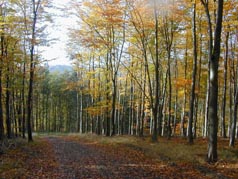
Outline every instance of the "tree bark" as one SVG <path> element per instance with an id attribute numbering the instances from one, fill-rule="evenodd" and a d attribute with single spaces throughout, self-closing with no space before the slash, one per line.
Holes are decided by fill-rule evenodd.
<path id="1" fill-rule="evenodd" d="M 30 72 L 29 87 L 28 92 L 27 107 L 28 111 L 27 112 L 27 122 L 28 140 L 29 142 L 33 141 L 32 132 L 32 113 L 33 107 L 32 109 L 33 101 L 33 87 L 34 79 L 35 63 L 34 54 L 35 56 L 36 31 L 36 27 L 38 12 L 41 1 L 42 0 L 38 0 L 36 3 L 35 0 L 32 0 L 33 12 L 33 16 L 31 40 L 30 58 Z"/>
<path id="2" fill-rule="evenodd" d="M 153 135 L 152 139 L 153 141 L 157 141 L 158 139 L 158 121 L 161 120 L 157 118 L 161 116 L 158 116 L 159 103 L 160 85 L 159 68 L 159 53 L 158 48 L 159 50 L 158 32 L 158 15 L 157 11 L 158 11 L 156 7 L 157 5 L 156 0 L 155 2 L 154 10 L 155 24 L 155 96 L 153 108 L 153 114 L 154 122 Z"/>
<path id="3" fill-rule="evenodd" d="M 225 47 L 225 51 L 224 66 L 224 84 L 223 91 L 222 110 L 222 114 L 221 127 L 222 131 L 221 129 L 221 134 L 223 138 L 226 138 L 226 128 L 225 123 L 226 119 L 225 121 L 226 113 L 226 103 L 227 99 L 226 101 L 227 87 L 227 71 L 228 55 L 228 46 L 229 32 L 226 33 Z"/>
<path id="4" fill-rule="evenodd" d="M 184 90 L 183 103 L 183 109 L 181 117 L 180 128 L 180 136 L 185 137 L 186 135 L 184 124 L 185 122 L 186 113 L 187 99 L 186 90 L 187 92 L 187 86 L 185 82 L 184 86 Z M 185 57 L 184 73 L 184 79 L 187 80 L 187 75 L 188 59 L 188 53 L 187 40 L 187 36 L 186 38 L 186 42 Z"/>
<path id="5" fill-rule="evenodd" d="M 3 113 L 2 96 L 3 89 L 2 88 L 2 68 L 3 64 L 4 48 L 4 34 L 1 34 L 1 51 L 0 66 L 0 140 L 2 140 L 4 136 L 4 127 L 3 122 L 4 124 Z M 2 6 L 1 8 L 1 16 L 2 14 Z"/>
<path id="6" fill-rule="evenodd" d="M 235 91 L 237 92 L 235 92 L 234 107 L 233 116 L 233 120 L 231 126 L 230 136 L 229 145 L 231 147 L 235 147 L 235 139 L 237 119 L 237 115 L 238 103 L 238 81 L 237 84 Z"/>
<path id="7" fill-rule="evenodd" d="M 189 144 L 192 144 L 193 142 L 193 124 L 194 110 L 195 92 L 196 81 L 197 67 L 197 43 L 196 26 L 196 0 L 195 1 L 193 5 L 193 65 L 192 82 L 191 90 L 190 101 L 190 111 L 189 116 L 188 133 L 188 140 Z"/>
<path id="8" fill-rule="evenodd" d="M 6 110 L 6 120 L 7 134 L 7 138 L 9 138 L 10 140 L 11 136 L 11 120 L 10 105 L 10 76 L 9 78 L 10 69 L 9 64 L 7 64 L 7 68 L 6 81 L 6 104 L 5 102 Z M 8 61 L 7 63 L 9 63 Z"/>
<path id="9" fill-rule="evenodd" d="M 217 6 L 216 23 L 215 28 L 214 41 L 213 40 L 212 26 L 209 11 L 209 6 L 208 1 L 201 0 L 202 4 L 204 5 L 207 16 L 208 23 L 209 29 L 209 35 L 210 39 L 209 44 L 209 52 L 210 70 L 209 68 L 210 76 L 210 80 L 209 97 L 210 95 L 209 104 L 209 110 L 208 115 L 209 125 L 208 144 L 208 148 L 207 161 L 210 162 L 215 162 L 218 160 L 217 149 L 217 144 L 218 122 L 217 110 L 218 100 L 218 70 L 220 53 L 221 33 L 222 27 L 223 5 L 223 0 L 218 0 L 217 2 Z"/>

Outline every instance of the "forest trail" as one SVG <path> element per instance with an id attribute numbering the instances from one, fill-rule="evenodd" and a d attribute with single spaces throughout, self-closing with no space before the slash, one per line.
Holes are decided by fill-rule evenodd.
<path id="1" fill-rule="evenodd" d="M 179 179 L 183 178 L 210 179 L 223 179 L 237 178 L 238 174 L 238 166 L 236 157 L 227 150 L 225 155 L 233 156 L 231 160 L 221 160 L 217 163 L 213 165 L 208 164 L 201 158 L 203 151 L 199 151 L 206 147 L 203 140 L 198 141 L 195 146 L 184 145 L 180 144 L 182 139 L 173 139 L 169 141 L 161 138 L 159 143 L 152 143 L 144 139 L 128 136 L 102 137 L 94 135 L 43 135 L 35 138 L 34 142 L 30 143 L 23 139 L 14 147 L 0 155 L 0 179 L 11 179 L 15 178 L 24 179 L 111 179 Z M 237 150 L 231 150 L 232 153 Z"/>
<path id="2" fill-rule="evenodd" d="M 113 150 L 109 151 L 102 147 L 94 143 L 75 141 L 70 140 L 66 138 L 58 137 L 47 137 L 46 139 L 51 143 L 54 149 L 56 155 L 56 159 L 59 164 L 59 170 L 57 174 L 59 178 L 75 179 L 84 178 L 126 178 L 134 178 L 132 179 L 141 178 L 163 178 L 159 171 L 158 165 L 155 164 L 151 161 L 146 160 L 134 155 L 139 155 L 133 152 L 123 153 L 122 154 L 122 150 L 115 148 Z"/>

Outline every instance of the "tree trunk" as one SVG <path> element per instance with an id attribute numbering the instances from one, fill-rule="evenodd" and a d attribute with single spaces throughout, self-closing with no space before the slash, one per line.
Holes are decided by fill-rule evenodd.
<path id="1" fill-rule="evenodd" d="M 196 27 L 196 0 L 195 1 L 193 5 L 193 68 L 192 79 L 192 83 L 190 99 L 190 111 L 189 116 L 188 133 L 188 140 L 189 144 L 192 144 L 193 142 L 193 124 L 194 110 L 195 92 L 196 81 L 197 67 L 197 44 Z"/>
<path id="2" fill-rule="evenodd" d="M 169 54 L 168 57 L 169 55 L 168 60 L 168 81 L 169 85 L 168 100 L 168 106 L 169 104 L 168 111 L 169 109 L 168 114 L 169 112 L 168 116 L 167 131 L 167 138 L 170 139 L 171 135 L 171 117 L 172 101 L 172 88 L 171 73 L 171 67 L 170 69 L 171 62 L 170 55 L 170 51 L 168 51 Z"/>
<path id="3" fill-rule="evenodd" d="M 33 19 L 31 39 L 31 43 L 30 58 L 30 74 L 28 94 L 27 107 L 28 111 L 27 112 L 27 122 L 28 140 L 29 142 L 33 141 L 32 134 L 32 127 L 31 122 L 32 122 L 33 98 L 33 86 L 34 80 L 35 62 L 34 58 L 35 50 L 36 33 L 36 29 L 37 17 L 39 8 L 41 1 L 42 0 L 38 0 L 36 3 L 35 0 L 32 0 L 33 10 Z"/>
<path id="4" fill-rule="evenodd" d="M 233 61 L 230 60 L 229 63 L 230 61 L 230 73 L 229 78 L 230 76 L 229 85 L 229 121 L 228 132 L 228 136 L 232 135 L 231 134 L 231 129 L 233 114 L 232 116 L 233 112 L 233 100 L 232 100 L 234 96 L 233 93 L 234 87 L 233 89 L 232 81 L 234 81 L 233 77 L 234 78 L 233 72 L 234 66 Z"/>
<path id="5" fill-rule="evenodd" d="M 115 135 L 116 133 L 115 117 L 116 110 L 116 106 L 117 90 L 117 86 L 116 82 L 117 84 L 116 77 L 116 73 L 112 81 L 113 90 L 112 95 L 112 104 L 111 119 L 111 123 L 112 127 L 111 136 Z"/>
<path id="6" fill-rule="evenodd" d="M 235 91 L 237 92 L 235 92 L 234 107 L 233 116 L 233 120 L 231 126 L 230 136 L 229 145 L 231 147 L 235 147 L 235 136 L 236 132 L 237 118 L 238 101 L 238 81 L 237 84 Z"/>
<path id="7" fill-rule="evenodd" d="M 210 95 L 209 104 L 209 110 L 208 115 L 209 125 L 208 146 L 208 151 L 207 158 L 208 162 L 216 162 L 218 158 L 217 151 L 217 143 L 218 121 L 217 111 L 218 99 L 218 70 L 220 53 L 221 33 L 222 27 L 223 5 L 223 0 L 218 0 L 217 3 L 217 14 L 214 38 L 214 41 L 213 40 L 212 26 L 209 12 L 208 3 L 201 0 L 205 8 L 206 13 L 207 15 L 209 30 L 209 35 L 210 39 L 209 44 L 209 52 L 210 70 L 209 68 L 210 76 L 210 80 L 209 97 Z M 213 48 L 213 43 L 214 43 L 214 47 Z"/>
<path id="8" fill-rule="evenodd" d="M 173 128 L 173 136 L 176 136 L 177 118 L 178 108 L 178 90 L 176 90 L 175 95 L 175 100 L 174 109 L 174 113 Z M 176 51 L 174 47 L 175 57 L 175 79 L 177 82 L 178 74 L 178 66 L 177 62 Z"/>
<path id="9" fill-rule="evenodd" d="M 6 104 L 5 102 L 6 110 L 6 122 L 7 132 L 7 136 L 10 140 L 11 136 L 11 120 L 10 105 L 10 79 L 9 77 L 10 73 L 9 75 L 10 71 L 9 64 L 7 64 L 7 68 L 6 81 Z"/>
<path id="10" fill-rule="evenodd" d="M 187 99 L 186 90 L 187 92 L 187 86 L 185 82 L 184 86 L 184 90 L 183 103 L 183 107 L 182 107 L 183 109 L 181 117 L 180 128 L 180 136 L 185 137 L 186 135 L 184 124 L 185 122 L 186 113 Z M 187 39 L 186 37 L 186 42 L 185 57 L 184 73 L 184 79 L 187 80 L 187 74 L 188 58 L 188 50 L 187 43 Z"/>
<path id="11" fill-rule="evenodd" d="M 152 139 L 153 141 L 157 141 L 158 139 L 158 116 L 159 102 L 160 86 L 159 69 L 159 53 L 158 48 L 159 50 L 158 30 L 158 13 L 156 8 L 157 4 L 155 0 L 154 12 L 155 22 L 155 56 L 156 54 L 155 61 L 155 97 L 153 107 L 153 114 L 154 122 L 153 135 Z"/>
<path id="12" fill-rule="evenodd" d="M 163 86 L 162 102 L 161 102 L 162 104 L 160 106 L 159 112 L 161 123 L 161 135 L 164 136 L 164 135 L 165 126 L 167 129 L 167 125 L 166 127 L 165 124 L 165 119 L 166 115 L 162 115 L 165 114 L 166 109 L 167 108 L 163 106 L 165 106 L 166 98 L 167 85 L 168 79 L 168 70 L 167 68 L 165 79 Z"/>
<path id="13" fill-rule="evenodd" d="M 4 124 L 3 119 L 3 110 L 2 106 L 3 108 L 2 103 L 2 57 L 0 60 L 0 140 L 2 140 L 4 136 L 4 127 L 3 122 Z M 2 42 L 2 37 L 1 40 Z"/>
<path id="14" fill-rule="evenodd" d="M 204 120 L 204 127 L 203 125 L 204 131 L 203 136 L 204 138 L 208 136 L 208 119 L 209 105 L 210 95 L 209 97 L 210 93 L 209 95 L 210 83 L 210 73 L 208 73 L 207 85 L 206 94 L 206 98 L 205 105 L 206 103 L 205 107 Z M 210 62 L 208 62 L 209 63 L 208 65 L 209 70 L 210 68 Z"/>
<path id="15" fill-rule="evenodd" d="M 33 85 L 34 71 L 33 73 L 34 69 L 34 63 L 33 58 L 34 58 L 33 56 L 34 52 L 34 48 L 32 48 L 31 51 L 32 54 L 31 55 L 30 73 L 29 89 L 28 92 L 27 109 L 28 109 L 27 114 L 27 126 L 28 136 L 28 140 L 29 142 L 33 141 L 32 134 L 31 118 L 32 114 L 32 110 L 33 96 Z"/>
<path id="16" fill-rule="evenodd" d="M 226 101 L 227 87 L 227 72 L 228 50 L 228 46 L 229 32 L 227 32 L 226 35 L 225 45 L 225 49 L 224 66 L 224 83 L 223 92 L 222 109 L 222 113 L 221 126 L 221 130 L 222 128 L 221 133 L 223 138 L 226 138 L 226 128 L 225 123 L 226 119 L 225 121 L 226 113 L 226 103 L 227 99 Z"/>
<path id="17" fill-rule="evenodd" d="M 3 92 L 2 79 L 3 73 L 2 75 L 3 66 L 4 50 L 4 34 L 5 33 L 1 33 L 1 50 L 0 67 L 0 139 L 1 141 L 4 137 L 4 125 L 3 108 L 3 99 L 2 94 Z M 1 18 L 3 15 L 3 10 L 2 8 L 4 7 L 1 7 L 0 12 Z M 4 25 L 1 25 L 1 30 L 4 32 Z M 1 22 L 1 23 L 5 24 L 2 22 Z"/>

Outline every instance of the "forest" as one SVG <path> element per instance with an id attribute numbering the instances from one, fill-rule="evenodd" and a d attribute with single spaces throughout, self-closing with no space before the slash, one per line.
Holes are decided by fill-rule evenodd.
<path id="1" fill-rule="evenodd" d="M 54 1 L 48 0 L 0 0 L 0 7 L 0 141 L 19 137 L 33 141 L 33 134 L 68 133 L 76 133 L 83 134 L 90 133 L 105 136 L 135 136 L 142 137 L 149 136 L 152 142 L 177 139 L 186 139 L 187 143 L 193 145 L 197 140 L 206 139 L 207 151 L 206 159 L 209 163 L 218 162 L 218 139 L 227 140 L 226 147 L 235 148 L 235 141 L 238 136 L 237 114 L 238 100 L 238 2 L 234 0 L 118 0 L 71 0 L 63 10 L 77 22 L 77 26 L 72 26 L 68 31 L 67 53 L 71 61 L 71 68 L 65 71 L 51 72 L 47 60 L 42 56 L 40 47 L 49 45 L 56 39 L 49 39 L 46 29 L 49 24 L 53 22 L 53 16 L 58 15 L 50 13 L 54 7 Z"/>

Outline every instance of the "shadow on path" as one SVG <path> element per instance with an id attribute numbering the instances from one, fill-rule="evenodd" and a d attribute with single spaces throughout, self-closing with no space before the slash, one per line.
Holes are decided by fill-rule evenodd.
<path id="1" fill-rule="evenodd" d="M 118 153 L 116 148 L 113 149 L 116 151 L 109 152 L 101 148 L 97 145 L 92 143 L 78 142 L 65 139 L 61 137 L 48 137 L 47 139 L 53 146 L 56 154 L 56 158 L 60 164 L 58 176 L 61 178 L 73 179 L 88 178 L 108 178 L 115 179 L 122 178 L 126 179 L 157 178 L 165 178 L 159 175 L 157 166 L 144 161 L 132 161 L 130 154 L 121 154 L 121 149 Z"/>

